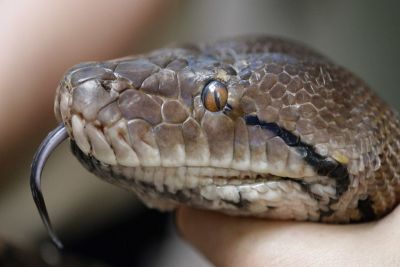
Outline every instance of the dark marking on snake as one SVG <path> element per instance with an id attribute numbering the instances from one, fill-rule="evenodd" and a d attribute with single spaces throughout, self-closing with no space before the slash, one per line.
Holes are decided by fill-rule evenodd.
<path id="1" fill-rule="evenodd" d="M 301 138 L 292 133 L 275 123 L 271 123 L 262 121 L 258 119 L 257 115 L 250 115 L 245 117 L 246 125 L 257 125 L 264 129 L 269 131 L 280 137 L 288 146 L 294 147 L 302 154 L 305 161 L 312 166 L 317 173 L 322 176 L 326 176 L 335 179 L 336 183 L 336 195 L 340 196 L 347 191 L 350 183 L 349 174 L 346 167 L 335 160 L 318 154 L 312 146 L 301 141 Z"/>
<path id="2" fill-rule="evenodd" d="M 335 211 L 330 208 L 327 208 L 329 209 L 325 211 L 320 209 L 320 220 L 321 222 L 324 217 L 328 217 L 332 215 Z"/>
<path id="3" fill-rule="evenodd" d="M 247 200 L 242 198 L 242 194 L 239 190 L 238 194 L 239 196 L 239 200 L 236 202 L 230 201 L 225 199 L 221 199 L 221 201 L 222 201 L 229 204 L 234 206 L 240 209 L 243 208 L 247 208 L 251 203 L 251 202 Z"/>
<path id="4" fill-rule="evenodd" d="M 303 191 L 304 192 L 306 192 L 309 196 L 318 201 L 319 201 L 323 198 L 319 195 L 314 193 L 310 190 L 310 184 L 307 183 L 303 181 L 297 181 L 295 180 L 296 183 L 298 183 Z"/>
<path id="5" fill-rule="evenodd" d="M 361 214 L 363 220 L 366 221 L 372 221 L 376 219 L 376 215 L 373 209 L 373 201 L 369 198 L 371 197 L 367 197 L 365 200 L 361 200 L 361 198 L 358 202 L 358 207 L 357 207 Z"/>
<path id="6" fill-rule="evenodd" d="M 306 193 L 312 198 L 317 201 L 323 200 L 322 199 L 322 197 L 320 195 L 316 194 L 311 191 L 310 186 L 312 184 L 309 184 L 303 181 L 292 179 L 287 177 L 283 177 L 279 179 L 282 180 L 284 180 L 292 182 L 299 184 L 302 191 Z M 327 206 L 327 210 L 325 210 L 319 209 L 320 215 L 319 221 L 320 220 L 321 222 L 323 218 L 331 216 L 335 211 L 329 207 L 333 204 L 336 203 L 337 203 L 338 199 L 334 199 L 330 198 L 329 200 L 329 204 Z"/>
<path id="7" fill-rule="evenodd" d="M 240 79 L 244 80 L 248 80 L 250 77 L 252 73 L 251 69 L 248 67 L 247 67 L 243 69 L 239 72 L 239 75 Z"/>

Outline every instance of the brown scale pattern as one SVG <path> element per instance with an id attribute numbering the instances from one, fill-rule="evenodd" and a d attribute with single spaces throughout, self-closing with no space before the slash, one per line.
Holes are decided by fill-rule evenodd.
<path id="1" fill-rule="evenodd" d="M 157 146 L 161 154 L 161 161 L 174 158 L 178 160 L 181 153 L 179 146 L 187 140 L 197 140 L 190 145 L 202 150 L 208 143 L 211 162 L 218 162 L 219 167 L 229 167 L 236 154 L 243 142 L 239 139 L 245 130 L 240 130 L 243 115 L 254 114 L 262 121 L 274 123 L 300 137 L 303 142 L 313 146 L 320 155 L 332 158 L 346 166 L 350 175 L 350 188 L 329 207 L 335 212 L 327 221 L 361 220 L 363 216 L 357 206 L 358 200 L 370 200 L 374 211 L 379 217 L 391 210 L 400 200 L 399 178 L 400 168 L 398 163 L 400 127 L 397 115 L 362 81 L 346 70 L 306 47 L 289 41 L 271 37 L 258 36 L 229 39 L 211 44 L 193 45 L 181 48 L 169 48 L 123 60 L 78 65 L 69 71 L 58 90 L 55 108 L 57 118 L 71 128 L 71 116 L 76 114 L 103 127 L 110 127 L 122 118 L 130 124 L 137 124 L 138 117 L 145 128 L 155 128 L 151 134 L 143 130 L 149 146 Z M 210 78 L 226 82 L 229 92 L 229 102 L 234 109 L 228 114 L 212 114 L 204 109 L 198 95 L 205 84 Z M 256 133 L 248 132 L 250 141 L 260 141 Z M 94 102 L 99 107 L 86 108 Z M 88 81 L 96 81 L 95 86 L 88 85 Z M 185 152 L 194 157 L 194 150 Z M 199 135 L 204 130 L 205 136 Z M 102 88 L 100 91 L 92 88 Z"/>

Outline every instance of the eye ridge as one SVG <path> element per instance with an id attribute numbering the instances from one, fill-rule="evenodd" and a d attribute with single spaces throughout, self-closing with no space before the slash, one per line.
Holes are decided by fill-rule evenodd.
<path id="1" fill-rule="evenodd" d="M 223 83 L 221 81 L 215 80 L 211 80 L 205 85 L 201 94 L 201 99 L 203 104 L 206 109 L 212 112 L 217 112 L 223 110 L 227 103 L 228 97 L 228 93 L 227 86 Z"/>

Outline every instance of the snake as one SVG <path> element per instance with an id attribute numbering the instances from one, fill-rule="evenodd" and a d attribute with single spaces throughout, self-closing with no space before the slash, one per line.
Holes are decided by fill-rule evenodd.
<path id="1" fill-rule="evenodd" d="M 73 153 L 86 169 L 108 182 L 134 192 L 149 207 L 170 212 L 180 205 L 217 211 L 232 215 L 248 216 L 284 220 L 311 221 L 325 223 L 350 223 L 376 220 L 390 212 L 400 200 L 400 167 L 398 161 L 400 127 L 398 113 L 370 89 L 368 85 L 354 74 L 306 45 L 280 37 L 264 35 L 253 35 L 228 38 L 208 43 L 175 45 L 143 54 L 106 61 L 81 63 L 69 69 L 59 83 L 55 99 L 55 114 L 60 125 L 49 134 L 37 151 L 32 165 L 31 188 L 36 204 L 53 240 L 61 246 L 52 229 L 40 187 L 40 177 L 46 160 L 58 145 L 68 138 Z"/>

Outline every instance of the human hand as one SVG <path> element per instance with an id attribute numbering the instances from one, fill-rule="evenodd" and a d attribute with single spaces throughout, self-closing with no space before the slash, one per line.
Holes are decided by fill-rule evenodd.
<path id="1" fill-rule="evenodd" d="M 183 237 L 206 257 L 216 266 L 246 267 L 271 266 L 400 266 L 400 258 L 398 246 L 400 235 L 398 228 L 400 221 L 400 209 L 398 208 L 386 217 L 376 222 L 346 225 L 333 225 L 305 222 L 296 222 L 274 221 L 250 218 L 233 217 L 209 211 L 203 211 L 182 207 L 177 211 L 176 220 L 179 231 Z"/>

